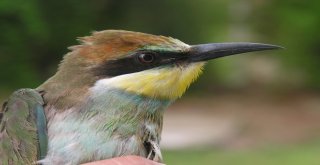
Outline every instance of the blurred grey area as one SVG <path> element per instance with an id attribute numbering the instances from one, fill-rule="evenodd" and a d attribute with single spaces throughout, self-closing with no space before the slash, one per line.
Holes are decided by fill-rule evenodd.
<path id="1" fill-rule="evenodd" d="M 78 44 L 77 37 L 90 35 L 90 32 L 108 29 L 123 29 L 173 37 L 189 44 L 196 44 L 214 42 L 257 42 L 275 44 L 286 48 L 283 50 L 252 53 L 213 60 L 206 65 L 203 75 L 190 88 L 186 94 L 166 111 L 161 145 L 163 146 L 165 162 L 169 164 L 261 164 L 319 165 L 320 159 L 318 155 L 320 151 L 320 79 L 319 71 L 320 61 L 320 32 L 320 1 L 277 0 L 200 0 L 196 1 L 174 0 L 142 0 L 138 1 L 122 0 L 103 0 L 85 1 L 79 0 L 49 1 L 33 0 L 28 1 L 10 0 L 0 0 L 0 101 L 5 100 L 13 90 L 26 87 L 34 88 L 55 73 L 59 62 L 68 51 L 67 47 Z"/>
<path id="2" fill-rule="evenodd" d="M 166 112 L 162 143 L 162 146 L 167 149 L 174 149 L 207 148 L 208 146 L 226 149 L 237 150 L 264 147 L 262 146 L 301 143 L 309 140 L 314 140 L 320 137 L 320 97 L 314 95 L 296 96 L 291 96 L 276 98 L 269 96 L 250 93 L 244 94 L 231 94 L 229 93 L 218 96 L 194 97 L 180 100 Z"/>

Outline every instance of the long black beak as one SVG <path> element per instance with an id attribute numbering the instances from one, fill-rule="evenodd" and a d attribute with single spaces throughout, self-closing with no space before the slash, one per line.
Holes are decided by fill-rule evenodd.
<path id="1" fill-rule="evenodd" d="M 190 50 L 189 51 L 189 60 L 192 62 L 206 61 L 208 60 L 226 56 L 244 53 L 248 52 L 261 51 L 265 50 L 282 49 L 282 47 L 274 45 L 267 44 L 253 43 L 213 43 L 209 44 L 205 44 L 195 45 L 191 46 Z"/>

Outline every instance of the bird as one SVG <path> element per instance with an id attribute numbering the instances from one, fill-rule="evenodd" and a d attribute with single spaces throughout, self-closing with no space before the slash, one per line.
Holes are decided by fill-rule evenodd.
<path id="1" fill-rule="evenodd" d="M 0 115 L 0 161 L 2 165 L 31 164 L 39 163 L 46 165 L 55 165 L 66 164 L 71 165 L 129 155 L 137 155 L 158 162 L 163 160 L 159 145 L 161 138 L 164 111 L 169 105 L 182 96 L 190 85 L 200 76 L 207 61 L 231 55 L 249 52 L 277 49 L 282 47 L 268 44 L 241 42 L 200 44 L 196 45 L 189 45 L 177 39 L 163 36 L 123 30 L 105 30 L 94 32 L 89 36 L 77 38 L 81 44 L 69 47 L 70 51 L 64 56 L 55 74 L 35 89 L 25 88 L 15 91 L 3 105 Z"/>

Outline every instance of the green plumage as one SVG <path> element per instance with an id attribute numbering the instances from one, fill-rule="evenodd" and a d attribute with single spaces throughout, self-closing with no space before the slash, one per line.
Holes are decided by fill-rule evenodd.
<path id="1" fill-rule="evenodd" d="M 46 118 L 40 117 L 42 121 L 36 121 L 36 116 L 43 114 L 43 100 L 41 96 L 37 91 L 30 89 L 22 89 L 13 93 L 8 100 L 3 106 L 1 113 L 0 124 L 0 165 L 15 165 L 34 164 L 38 159 L 40 155 L 39 150 L 39 146 L 37 128 L 37 124 L 42 125 Z M 44 145 L 42 147 L 43 150 L 46 150 L 46 140 L 42 140 Z M 41 135 L 44 137 L 41 139 L 46 139 L 46 135 Z"/>

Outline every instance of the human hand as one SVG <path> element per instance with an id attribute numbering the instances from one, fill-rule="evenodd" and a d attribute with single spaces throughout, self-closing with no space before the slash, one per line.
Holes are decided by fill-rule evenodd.
<path id="1" fill-rule="evenodd" d="M 153 161 L 139 156 L 124 156 L 122 157 L 118 157 L 110 159 L 93 162 L 87 163 L 81 165 L 164 165 L 164 164 L 156 162 Z"/>

